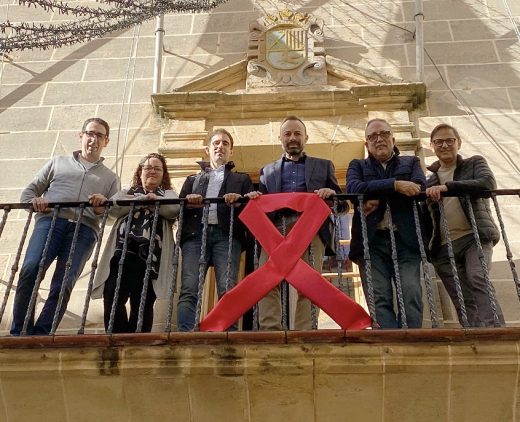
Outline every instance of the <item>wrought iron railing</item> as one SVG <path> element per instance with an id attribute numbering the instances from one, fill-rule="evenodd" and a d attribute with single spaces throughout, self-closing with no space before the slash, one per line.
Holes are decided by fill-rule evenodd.
<path id="1" fill-rule="evenodd" d="M 179 260 L 181 259 L 180 236 L 187 204 L 185 199 L 165 199 L 156 201 L 119 200 L 116 205 L 129 207 L 123 252 L 118 265 L 118 274 L 114 299 L 107 333 L 111 333 L 113 329 L 115 307 L 119 290 L 122 282 L 122 268 L 125 257 L 130 222 L 136 207 L 146 205 L 155 207 L 153 221 L 151 238 L 154 237 L 159 217 L 159 206 L 180 204 L 180 212 L 177 219 L 176 240 L 173 252 L 173 262 L 169 284 L 168 307 L 164 324 L 164 332 L 173 331 L 174 299 L 180 271 Z M 371 269 L 370 246 L 367 233 L 367 223 L 363 210 L 363 201 L 374 197 L 347 194 L 334 197 L 331 214 L 336 223 L 334 234 L 336 250 L 344 243 L 341 239 L 338 206 L 340 200 L 349 199 L 356 203 L 361 217 L 361 227 L 363 235 L 365 274 L 364 292 L 369 313 L 373 321 L 373 328 L 379 327 L 376 315 Z M 20 263 L 34 213 L 30 204 L 10 203 L 0 205 L 3 213 L 0 225 L 0 238 L 4 231 L 9 229 L 10 211 L 24 209 L 29 211 L 24 225 L 5 287 L 0 310 L 0 322 L 6 319 L 8 301 L 13 292 Z M 37 300 L 40 285 L 45 275 L 44 263 L 50 238 L 60 208 L 78 207 L 79 212 L 75 227 L 74 238 L 67 262 L 64 279 L 67 280 L 83 210 L 90 204 L 80 202 L 50 203 L 52 221 L 48 239 L 43 250 L 40 265 L 21 334 L 27 334 L 28 324 Z M 425 194 L 421 194 L 413 200 L 413 211 L 422 264 L 424 284 L 426 288 L 426 296 L 432 327 L 436 329 L 440 325 L 434 298 L 434 277 L 423 241 L 420 220 L 421 209 L 419 203 L 426 200 Z M 90 305 L 93 283 L 103 243 L 103 239 L 110 211 L 116 202 L 108 202 L 100 219 L 100 227 L 94 251 L 90 261 L 89 279 L 77 334 L 84 334 Z M 498 199 L 503 196 L 519 196 L 520 190 L 497 190 L 481 192 L 478 197 L 491 198 L 506 251 L 506 257 L 511 271 L 511 275 L 517 294 L 520 300 L 520 284 Z M 203 205 L 202 242 L 199 264 L 199 293 L 196 310 L 196 321 L 199 321 L 202 313 L 202 292 L 205 281 L 205 270 L 208 264 L 205 258 L 206 240 L 209 207 L 210 203 L 222 203 L 224 198 L 206 198 Z M 447 240 L 449 257 L 454 274 L 455 283 L 460 309 L 462 326 L 469 327 L 461 284 L 457 272 L 444 207 L 440 201 L 441 225 Z M 481 257 L 481 263 L 486 279 L 488 297 L 494 316 L 495 326 L 500 326 L 497 311 L 495 292 L 492 285 L 479 238 L 477 225 L 470 200 L 468 201 L 470 222 L 474 238 Z M 390 229 L 391 255 L 395 270 L 395 292 L 403 328 L 407 328 L 407 322 L 400 276 L 394 231 Z M 151 288 L 151 265 L 154 242 L 150 242 L 137 325 L 137 332 L 141 331 L 143 324 L 143 315 L 147 290 Z M 352 295 L 349 281 L 345 279 L 344 272 L 346 256 L 342 253 L 336 255 L 334 268 L 337 272 L 337 286 L 345 295 Z M 288 328 L 289 302 L 288 286 L 285 281 L 282 286 L 282 320 L 284 328 Z M 50 334 L 56 334 L 62 312 L 65 281 L 61 291 Z M 251 252 L 254 257 L 255 268 L 257 268 L 260 246 L 256 240 L 252 243 Z M 312 314 L 313 328 L 318 328 L 317 309 L 313 306 Z M 252 312 L 253 316 L 253 329 L 257 329 L 258 312 L 255 306 Z M 392 209 L 387 204 L 386 216 L 392 228 Z M 229 250 L 226 275 L 229 279 L 231 260 Z M 237 216 L 233 206 L 230 218 L 232 223 Z M 230 244 L 233 237 L 233 224 L 229 224 L 231 228 L 229 235 Z M 312 263 L 313 251 L 309 248 L 308 252 Z M 285 222 L 281 233 L 285 235 Z M 241 203 L 248 202 L 244 198 Z"/>

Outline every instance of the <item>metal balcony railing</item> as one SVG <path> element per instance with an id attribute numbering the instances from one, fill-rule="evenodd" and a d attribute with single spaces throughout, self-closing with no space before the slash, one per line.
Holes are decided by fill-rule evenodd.
<path id="1" fill-rule="evenodd" d="M 336 195 L 330 216 L 335 223 L 334 237 L 337 254 L 328 260 L 328 268 L 322 275 L 334 281 L 339 290 L 359 301 L 366 300 L 366 307 L 373 321 L 373 328 L 378 328 L 372 282 L 370 248 L 367 232 L 367 223 L 364 213 L 360 212 L 364 247 L 364 266 L 366 270 L 364 282 L 364 299 L 360 293 L 359 271 L 346 265 L 348 258 L 345 250 L 349 245 L 349 232 L 342 220 L 342 214 L 337 212 L 338 200 L 350 200 L 357 204 L 358 212 L 363 210 L 363 202 L 371 197 L 360 195 Z M 180 237 L 186 203 L 185 199 L 165 199 L 154 201 L 141 201 L 125 200 L 117 201 L 117 205 L 129 207 L 127 223 L 129 227 L 135 208 L 146 205 L 154 207 L 154 213 L 151 239 L 154 235 L 159 218 L 159 208 L 166 205 L 180 204 L 180 213 L 176 221 L 175 242 L 169 287 L 168 307 L 164 323 L 164 331 L 169 332 L 174 329 L 173 320 L 175 304 L 174 298 L 180 273 L 179 263 L 181 258 Z M 0 205 L 3 213 L 0 225 L 0 241 L 4 232 L 11 230 L 10 226 L 12 211 L 23 209 L 28 211 L 7 280 L 0 308 L 0 323 L 5 323 L 9 313 L 8 304 L 16 289 L 16 278 L 34 213 L 30 204 L 10 203 Z M 44 263 L 48 245 L 60 208 L 79 207 L 79 217 L 76 223 L 74 237 L 68 258 L 64 277 L 66 281 L 71 264 L 83 209 L 90 206 L 87 202 L 50 203 L 52 221 L 48 239 L 43 250 L 39 268 L 21 334 L 26 335 L 29 322 L 37 302 L 40 287 L 45 275 Z M 422 194 L 413 200 L 413 211 L 422 264 L 422 274 L 432 328 L 440 326 L 435 303 L 433 280 L 435 276 L 429 263 L 421 229 L 421 206 L 427 198 Z M 100 218 L 101 222 L 96 244 L 90 262 L 89 279 L 77 334 L 84 334 L 91 301 L 93 283 L 103 245 L 103 239 L 110 212 L 116 202 L 108 202 Z M 491 198 L 506 252 L 506 258 L 510 268 L 512 281 L 520 300 L 520 285 L 498 198 L 519 196 L 520 190 L 496 190 L 479 193 L 478 197 Z M 444 208 L 440 201 L 441 228 L 446 236 L 450 261 L 454 274 L 455 286 L 460 309 L 460 318 L 462 326 L 469 326 L 462 287 L 457 272 Z M 500 326 L 497 311 L 495 292 L 489 277 L 489 271 L 486 264 L 471 203 L 469 200 L 468 213 L 475 242 L 481 257 L 480 262 L 486 278 L 488 298 L 494 313 L 495 326 Z M 395 233 L 390 229 L 392 262 L 396 270 L 394 280 L 397 306 L 403 322 L 402 327 L 407 328 L 402 286 L 400 280 L 395 237 Z M 149 249 L 137 326 L 137 333 L 142 330 L 144 306 L 147 292 L 151 288 L 151 266 L 153 250 L 153 244 Z M 208 263 L 203 252 L 199 261 L 199 296 L 197 301 L 196 316 L 198 322 L 203 312 L 202 292 L 206 278 L 204 274 Z M 107 330 L 109 334 L 113 330 L 115 306 L 122 279 L 122 267 L 126 252 L 128 236 L 126 234 L 123 251 L 120 259 L 116 290 Z M 202 252 L 206 247 L 206 235 L 208 228 L 208 212 L 210 203 L 222 203 L 224 198 L 205 198 L 203 207 Z M 64 298 L 65 281 L 63 282 L 50 334 L 55 334 L 66 305 Z M 285 328 L 289 328 L 289 296 L 287 282 L 282 283 L 282 320 Z M 256 270 L 258 264 L 260 246 L 255 239 L 250 248 Z M 317 309 L 313 306 L 312 316 L 314 329 L 318 327 Z M 253 329 L 257 329 L 258 314 L 255 306 L 253 310 Z M 386 216 L 392 228 L 392 209 L 387 204 Z M 236 217 L 236 213 L 231 211 L 231 223 Z M 313 250 L 309 248 L 308 252 L 312 262 Z M 231 262 L 228 254 L 228 275 Z M 229 240 L 234 237 L 231 229 Z M 284 224 L 282 234 L 286 233 Z M 357 288 L 357 294 L 351 291 Z"/>

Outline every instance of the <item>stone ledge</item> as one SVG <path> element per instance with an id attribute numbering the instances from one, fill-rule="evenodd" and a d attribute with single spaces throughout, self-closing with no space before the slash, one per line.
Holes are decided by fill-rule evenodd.
<path id="1" fill-rule="evenodd" d="M 275 332 L 161 333 L 0 338 L 0 379 L 4 408 L 0 410 L 7 420 L 40 421 L 43 410 L 47 420 L 109 420 L 113 421 L 150 420 L 150 415 L 159 415 L 161 420 L 246 422 L 295 421 L 301 422 L 336 421 L 351 420 L 420 421 L 480 421 L 515 420 L 518 386 L 520 328 L 499 329 L 441 329 L 357 331 L 332 330 Z"/>
<path id="2" fill-rule="evenodd" d="M 279 344 L 320 344 L 357 343 L 376 344 L 399 343 L 453 343 L 477 341 L 481 342 L 494 341 L 520 341 L 520 326 L 509 328 L 453 329 L 412 329 L 390 330 L 356 330 L 350 331 L 330 329 L 324 330 L 300 331 L 216 332 L 188 332 L 111 334 L 58 335 L 50 336 L 30 336 L 18 337 L 12 336 L 0 337 L 0 349 L 31 349 L 54 348 L 95 347 L 149 346 L 162 345 L 220 345 Z"/>

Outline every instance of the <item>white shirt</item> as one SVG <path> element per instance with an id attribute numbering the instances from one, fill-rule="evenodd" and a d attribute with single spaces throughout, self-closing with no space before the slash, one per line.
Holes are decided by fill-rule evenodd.
<path id="1" fill-rule="evenodd" d="M 222 165 L 216 169 L 210 170 L 210 176 L 207 191 L 205 196 L 209 198 L 218 197 L 224 178 L 225 165 Z M 209 207 L 208 224 L 218 224 L 217 207 L 217 203 L 211 203 Z"/>
<path id="2" fill-rule="evenodd" d="M 89 170 L 96 165 L 97 165 L 97 162 L 91 163 L 93 162 L 90 162 L 85 159 L 80 155 L 79 154 L 79 159 L 80 163 L 84 166 L 85 170 Z"/>

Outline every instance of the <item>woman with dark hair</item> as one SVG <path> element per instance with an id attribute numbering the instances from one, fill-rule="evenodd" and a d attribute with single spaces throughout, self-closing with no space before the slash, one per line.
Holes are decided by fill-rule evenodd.
<path id="1" fill-rule="evenodd" d="M 127 241 L 117 302 L 115 309 L 112 332 L 136 332 L 140 305 L 142 295 L 146 294 L 143 319 L 142 332 L 151 332 L 153 321 L 153 308 L 156 298 L 167 298 L 169 289 L 169 277 L 171 273 L 174 244 L 172 224 L 179 212 L 179 205 L 162 205 L 159 209 L 159 218 L 154 239 L 150 239 L 154 216 L 154 205 L 137 206 L 134 210 L 128 236 L 126 232 L 128 225 L 128 213 L 131 207 L 115 205 L 109 214 L 117 219 L 112 229 L 95 277 L 92 298 L 104 298 L 104 318 L 105 330 L 108 330 L 117 283 L 119 268 L 126 236 Z M 156 200 L 178 198 L 172 188 L 164 156 L 152 152 L 142 159 L 134 173 L 130 189 L 124 190 L 113 196 L 111 200 Z M 153 247 L 148 288 L 146 292 L 143 291 L 147 260 L 150 248 L 150 241 L 154 242 Z M 126 303 L 130 299 L 130 315 L 127 314 Z"/>

